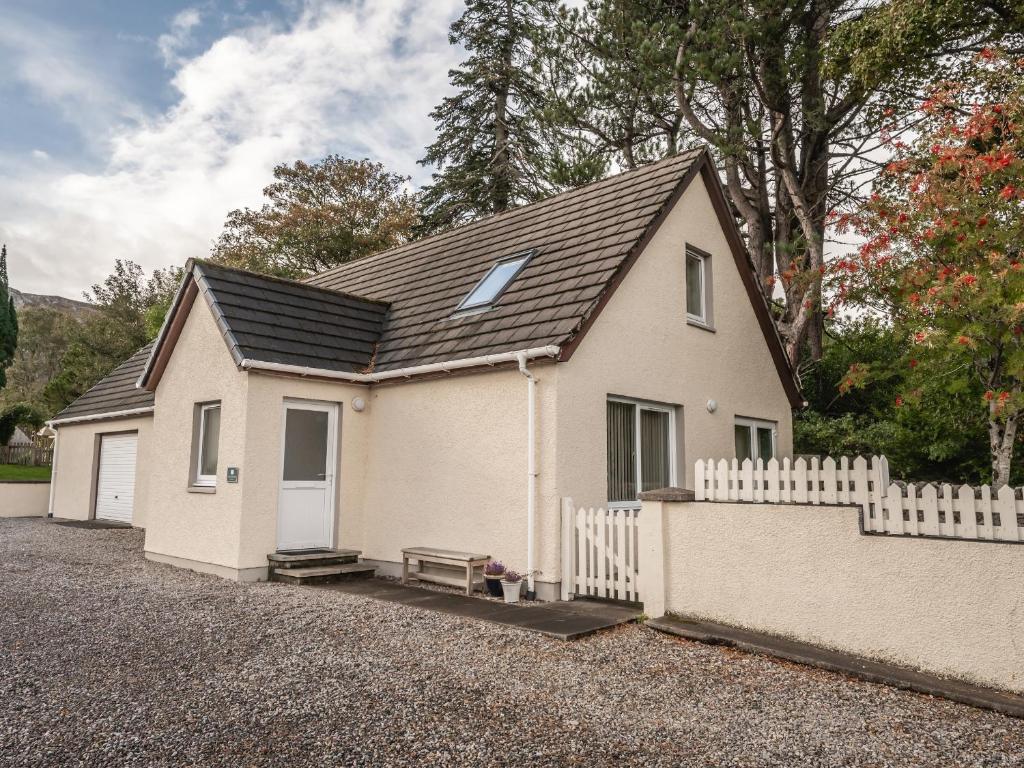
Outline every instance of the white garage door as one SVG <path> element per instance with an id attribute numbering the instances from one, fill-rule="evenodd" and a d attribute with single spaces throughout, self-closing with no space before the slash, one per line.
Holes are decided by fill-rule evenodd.
<path id="1" fill-rule="evenodd" d="M 132 523 L 137 447 L 137 433 L 101 436 L 101 440 L 97 488 L 95 517 L 99 519 Z"/>

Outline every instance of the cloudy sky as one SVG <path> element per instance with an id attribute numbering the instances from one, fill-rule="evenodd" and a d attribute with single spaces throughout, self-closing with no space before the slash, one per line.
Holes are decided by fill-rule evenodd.
<path id="1" fill-rule="evenodd" d="M 428 113 L 448 91 L 447 70 L 459 62 L 461 52 L 447 43 L 447 28 L 463 6 L 459 0 L 4 0 L 0 4 L 0 242 L 7 242 L 12 285 L 22 291 L 80 297 L 83 290 L 109 273 L 115 257 L 135 260 L 148 270 L 206 254 L 229 209 L 256 204 L 275 164 L 336 153 L 351 157 L 369 157 L 422 183 L 430 173 L 415 163 L 434 134 Z"/>

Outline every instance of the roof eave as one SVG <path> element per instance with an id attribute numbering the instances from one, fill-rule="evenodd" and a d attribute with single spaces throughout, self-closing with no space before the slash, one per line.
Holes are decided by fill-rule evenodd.
<path id="1" fill-rule="evenodd" d="M 556 344 L 494 354 L 419 365 L 371 373 L 346 372 L 246 359 L 239 366 L 244 370 L 288 374 L 297 376 L 347 381 L 351 383 L 368 385 L 390 380 L 415 378 L 440 373 L 452 373 L 456 371 L 477 368 L 487 368 L 515 362 L 522 358 L 533 360 L 544 358 L 559 359 L 560 349 Z"/>
<path id="2" fill-rule="evenodd" d="M 60 417 L 59 415 L 45 422 L 47 426 L 53 427 L 58 426 L 95 421 L 119 419 L 150 414 L 154 411 L 154 405 L 137 408 L 77 416 Z"/>

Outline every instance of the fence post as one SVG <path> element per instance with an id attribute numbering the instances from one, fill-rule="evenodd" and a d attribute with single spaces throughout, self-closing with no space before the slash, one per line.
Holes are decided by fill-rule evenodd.
<path id="1" fill-rule="evenodd" d="M 866 460 L 863 456 L 859 456 L 854 459 L 851 476 L 854 487 L 850 501 L 862 506 L 866 530 L 884 531 L 884 526 L 876 523 L 872 516 L 871 500 L 868 488 L 868 465 Z M 882 521 L 879 514 L 878 522 Z"/>
<path id="2" fill-rule="evenodd" d="M 780 500 L 780 495 L 781 489 L 780 485 L 779 464 L 778 460 L 773 456 L 768 462 L 765 473 L 766 481 L 766 485 L 765 500 L 770 503 L 778 503 Z"/>
<path id="3" fill-rule="evenodd" d="M 888 512 L 888 518 L 880 518 L 884 524 L 878 531 L 899 535 L 903 535 L 905 529 L 903 517 L 903 499 L 902 492 L 899 486 L 894 483 L 889 486 L 883 499 Z"/>
<path id="4" fill-rule="evenodd" d="M 996 497 L 996 505 L 1000 518 L 1000 539 L 1006 541 L 1019 541 L 1016 513 L 1015 491 L 1008 485 L 1004 485 L 999 490 Z"/>
<path id="5" fill-rule="evenodd" d="M 753 463 L 749 457 L 743 460 L 738 473 L 738 494 L 739 500 L 748 501 L 754 501 L 753 487 L 754 485 L 754 474 Z"/>
<path id="6" fill-rule="evenodd" d="M 821 496 L 823 503 L 830 504 L 836 504 L 839 497 L 838 492 L 836 468 L 836 462 L 830 455 L 823 460 L 821 470 L 824 487 Z"/>
<path id="7" fill-rule="evenodd" d="M 698 459 L 695 465 L 695 492 L 697 500 L 705 500 L 705 490 L 707 481 L 706 474 L 705 463 L 703 459 Z M 710 497 L 714 498 L 713 491 Z"/>
<path id="8" fill-rule="evenodd" d="M 664 533 L 664 524 L 665 504 L 660 501 L 643 501 L 638 522 L 639 595 L 644 605 L 644 613 L 651 618 L 659 618 L 666 613 L 666 587 Z"/>
<path id="9" fill-rule="evenodd" d="M 567 497 L 562 500 L 561 521 L 561 569 L 562 573 L 561 586 L 561 600 L 574 600 L 576 585 L 576 571 L 575 554 L 576 550 L 575 535 L 575 511 L 572 499 Z"/>
<path id="10" fill-rule="evenodd" d="M 871 485 L 869 498 L 870 510 L 877 518 L 880 530 L 884 530 L 884 514 L 885 506 L 884 499 L 889 483 L 888 463 L 884 456 L 872 456 L 870 469 L 871 473 L 870 480 Z"/>

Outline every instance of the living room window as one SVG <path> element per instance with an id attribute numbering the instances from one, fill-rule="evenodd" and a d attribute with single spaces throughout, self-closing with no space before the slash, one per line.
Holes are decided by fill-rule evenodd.
<path id="1" fill-rule="evenodd" d="M 668 406 L 620 398 L 609 398 L 607 404 L 607 489 L 609 506 L 633 506 L 642 492 L 670 486 L 675 483 L 675 408 Z"/>

